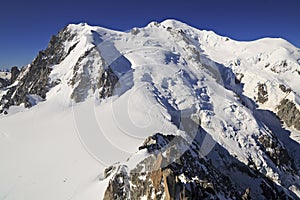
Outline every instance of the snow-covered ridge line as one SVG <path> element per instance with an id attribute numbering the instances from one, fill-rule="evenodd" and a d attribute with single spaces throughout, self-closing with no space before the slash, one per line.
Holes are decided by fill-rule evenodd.
<path id="1" fill-rule="evenodd" d="M 263 39 L 251 42 L 239 42 L 208 31 L 198 30 L 176 20 L 167 20 L 160 23 L 152 22 L 144 28 L 134 28 L 129 32 L 120 32 L 85 24 L 69 25 L 52 38 L 46 50 L 41 51 L 33 63 L 22 69 L 12 84 L 3 89 L 0 104 L 7 115 L 0 115 L 0 158 L 5 160 L 0 171 L 0 198 L 19 199 L 25 196 L 30 199 L 53 199 L 110 199 L 117 196 L 121 199 L 153 198 L 162 199 L 180 195 L 187 198 L 252 199 L 300 198 L 300 156 L 298 130 L 300 88 L 298 82 L 300 74 L 299 65 L 300 53 L 298 49 L 282 39 Z"/>

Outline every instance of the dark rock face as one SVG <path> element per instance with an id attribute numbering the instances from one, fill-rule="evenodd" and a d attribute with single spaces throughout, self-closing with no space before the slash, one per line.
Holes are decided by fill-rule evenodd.
<path id="1" fill-rule="evenodd" d="M 2 105 L 2 109 L 7 109 L 13 105 L 19 105 L 23 103 L 25 104 L 25 107 L 30 107 L 32 106 L 29 100 L 28 95 L 32 94 L 39 95 L 42 99 L 46 99 L 46 94 L 51 86 L 54 86 L 50 83 L 49 76 L 50 72 L 53 65 L 58 64 L 67 56 L 69 52 L 65 52 L 64 42 L 72 40 L 75 35 L 70 33 L 67 27 L 54 36 L 52 37 L 48 46 L 46 50 L 40 51 L 38 55 L 31 64 L 27 67 L 21 70 L 22 76 L 19 81 L 18 85 L 9 88 L 7 92 L 0 101 L 0 105 Z M 20 73 L 17 68 L 12 68 L 12 77 L 11 81 L 13 82 Z"/>
<path id="2" fill-rule="evenodd" d="M 6 87 L 10 84 L 10 81 L 8 79 L 0 78 L 0 89 Z"/>
<path id="3" fill-rule="evenodd" d="M 290 93 L 292 91 L 291 88 L 287 88 L 285 85 L 281 84 L 280 83 L 279 87 L 282 91 L 286 93 Z"/>
<path id="4" fill-rule="evenodd" d="M 100 78 L 97 86 L 100 90 L 99 93 L 99 97 L 102 98 L 108 97 L 112 96 L 113 92 L 113 91 L 115 87 L 118 82 L 119 79 L 117 75 L 115 75 L 115 74 L 110 67 L 106 69 L 105 69 Z"/>
<path id="5" fill-rule="evenodd" d="M 130 31 L 132 35 L 136 35 L 141 31 L 137 28 L 132 28 L 134 29 L 130 29 L 132 30 Z"/>
<path id="6" fill-rule="evenodd" d="M 235 83 L 238 84 L 240 84 L 241 83 L 244 76 L 244 74 L 242 73 L 236 73 L 235 79 Z"/>
<path id="7" fill-rule="evenodd" d="M 173 140 L 175 136 L 171 135 L 164 136 L 164 135 L 158 133 L 152 136 L 147 138 L 143 144 L 143 145 L 139 147 L 139 150 L 146 149 L 150 153 L 154 153 L 158 150 L 162 150 L 163 149 L 167 146 L 169 142 Z"/>
<path id="8" fill-rule="evenodd" d="M 251 200 L 250 191 L 250 190 L 248 187 L 245 192 L 242 196 L 242 200 Z"/>
<path id="9" fill-rule="evenodd" d="M 163 135 L 158 133 L 146 139 L 146 140 L 139 150 L 144 151 L 146 150 L 149 156 L 137 164 L 135 168 L 130 169 L 125 165 L 120 165 L 116 172 L 112 175 L 105 193 L 104 200 L 113 199 L 130 199 L 135 200 L 143 197 L 150 200 L 153 199 L 182 200 L 187 199 L 220 199 L 220 197 L 227 199 L 247 200 L 254 199 L 294 199 L 292 197 L 264 175 L 256 171 L 254 172 L 250 161 L 248 166 L 233 161 L 229 161 L 227 157 L 221 153 L 219 159 L 224 159 L 225 166 L 216 166 L 215 162 L 205 157 L 199 156 L 199 146 L 195 140 L 190 146 L 181 136 L 167 135 Z M 283 148 L 280 148 L 280 144 L 265 138 L 260 138 L 263 148 L 270 148 L 269 143 L 275 150 L 274 155 L 270 152 L 269 156 L 273 158 L 275 162 L 279 161 L 278 164 L 289 167 L 291 161 Z M 260 192 L 258 197 L 256 193 L 251 194 L 252 181 L 256 182 Z M 237 172 L 249 177 L 249 185 L 245 185 L 245 180 L 239 180 L 243 177 L 237 177 Z M 181 146 L 189 145 L 189 148 L 182 150 Z M 227 175 L 229 171 L 234 171 L 234 175 Z M 177 140 L 175 144 L 171 142 Z"/>
<path id="10" fill-rule="evenodd" d="M 124 175 L 124 170 L 119 170 L 110 181 L 105 193 L 105 199 L 139 199 L 144 196 L 148 199 L 166 199 L 170 200 L 181 199 L 219 199 L 217 194 L 221 194 L 229 198 L 241 199 L 239 192 L 233 185 L 228 177 L 223 175 L 217 171 L 217 169 L 198 156 L 196 147 L 190 148 L 186 151 L 182 153 L 175 145 L 167 146 L 174 138 L 183 144 L 187 145 L 185 140 L 179 136 L 174 136 L 170 135 L 166 136 L 160 134 L 156 134 L 153 136 L 148 138 L 145 142 L 139 149 L 147 149 L 149 156 L 138 164 L 135 168 L 130 171 L 128 169 Z M 116 183 L 121 175 L 122 179 L 129 180 L 131 186 L 119 185 Z M 165 163 L 170 163 L 173 159 L 176 160 L 169 165 Z M 174 156 L 177 154 L 183 154 L 180 156 Z M 163 149 L 165 153 L 159 152 Z M 123 193 L 118 193 L 121 189 Z"/>
<path id="11" fill-rule="evenodd" d="M 26 108 L 33 106 L 30 100 L 31 99 L 30 95 L 35 95 L 39 96 L 41 100 L 45 100 L 47 92 L 53 87 L 60 84 L 61 80 L 50 80 L 49 76 L 52 70 L 52 66 L 59 64 L 66 58 L 77 45 L 80 42 L 76 42 L 71 46 L 67 48 L 66 42 L 73 41 L 76 34 L 72 32 L 66 27 L 56 35 L 52 37 L 46 49 L 42 51 L 40 51 L 38 55 L 31 64 L 20 71 L 17 67 L 13 67 L 11 79 L 8 84 L 5 80 L 0 80 L 0 84 L 3 83 L 3 88 L 14 82 L 18 77 L 18 84 L 8 88 L 7 92 L 2 97 L 0 100 L 1 112 L 7 111 L 10 106 L 24 104 Z M 73 78 L 69 81 L 69 85 L 73 87 L 73 91 L 71 97 L 76 102 L 82 102 L 86 97 L 91 89 L 93 93 L 98 89 L 99 99 L 108 97 L 113 94 L 113 90 L 119 80 L 117 75 L 113 71 L 110 66 L 106 65 L 104 60 L 101 56 L 96 46 L 94 46 L 83 54 L 77 61 L 77 62 L 73 68 Z"/>
<path id="12" fill-rule="evenodd" d="M 90 60 L 84 63 L 84 59 L 90 56 L 99 56 L 97 51 L 95 47 L 87 51 L 81 56 L 79 58 L 73 69 L 73 77 L 68 84 L 69 84 L 73 87 L 75 87 L 71 95 L 71 98 L 75 100 L 75 102 L 80 102 L 84 100 L 87 96 L 88 94 L 88 90 L 92 89 L 95 90 L 95 88 L 92 88 L 91 78 L 90 69 L 94 66 L 92 65 L 96 65 L 94 60 Z M 82 73 L 79 73 L 79 68 L 82 67 Z M 75 86 L 76 83 L 78 83 L 76 87 Z"/>
<path id="13" fill-rule="evenodd" d="M 130 189 L 129 179 L 128 175 L 126 171 L 126 166 L 120 166 L 118 170 L 119 170 L 118 174 L 116 174 L 114 178 L 110 183 L 104 196 L 104 200 L 121 200 L 130 199 L 129 193 Z"/>
<path id="14" fill-rule="evenodd" d="M 273 65 L 270 69 L 271 71 L 275 73 L 279 73 L 284 72 L 288 70 L 288 64 L 287 60 L 282 60 L 281 63 Z"/>
<path id="15" fill-rule="evenodd" d="M 297 108 L 295 104 L 291 101 L 287 99 L 283 99 L 280 103 L 280 105 L 276 108 L 278 109 L 277 114 L 280 119 L 284 122 L 286 123 L 286 125 L 290 127 L 293 126 L 298 130 L 300 130 L 300 112 Z"/>
<path id="16" fill-rule="evenodd" d="M 292 169 L 294 168 L 294 164 L 293 161 L 284 147 L 279 143 L 277 139 L 267 135 L 261 135 L 258 139 L 262 147 L 262 148 L 277 166 L 286 166 L 286 169 Z"/>
<path id="17" fill-rule="evenodd" d="M 266 84 L 258 84 L 258 94 L 257 92 L 258 98 L 258 102 L 263 104 L 264 103 L 267 101 L 268 101 L 268 93 Z"/>
<path id="18" fill-rule="evenodd" d="M 10 83 L 13 83 L 17 78 L 20 73 L 20 69 L 19 71 L 18 67 L 15 66 L 11 68 L 11 74 Z"/>
<path id="19" fill-rule="evenodd" d="M 98 88 L 99 92 L 98 96 L 101 99 L 112 96 L 115 87 L 119 80 L 117 76 L 113 71 L 110 66 L 105 67 L 105 62 L 98 51 L 96 45 L 89 50 L 84 53 L 78 60 L 76 64 L 73 69 L 73 77 L 68 84 L 75 88 L 74 89 L 71 95 L 71 99 L 73 99 L 76 103 L 84 101 L 84 100 L 88 95 L 89 90 L 92 90 L 93 94 Z M 93 82 L 94 72 L 96 75 L 96 82 Z M 96 58 L 98 59 L 86 59 L 90 57 Z M 94 70 L 96 68 L 101 70 L 95 72 Z M 83 70 L 78 70 L 81 68 Z"/>

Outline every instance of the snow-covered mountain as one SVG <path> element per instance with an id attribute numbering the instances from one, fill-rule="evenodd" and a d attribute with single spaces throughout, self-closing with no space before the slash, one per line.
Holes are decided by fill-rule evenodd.
<path id="1" fill-rule="evenodd" d="M 1 91 L 0 142 L 0 157 L 2 161 L 0 169 L 0 199 L 188 199 L 300 199 L 300 50 L 284 40 L 267 38 L 251 42 L 238 42 L 209 31 L 198 30 L 176 20 L 167 20 L 160 23 L 153 22 L 143 28 L 134 28 L 129 32 L 119 32 L 85 24 L 69 25 L 52 38 L 46 50 L 41 51 L 32 63 L 20 70 L 14 67 L 8 82 Z"/>

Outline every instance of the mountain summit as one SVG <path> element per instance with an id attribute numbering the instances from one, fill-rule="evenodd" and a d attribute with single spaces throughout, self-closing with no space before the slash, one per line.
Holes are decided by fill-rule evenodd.
<path id="1" fill-rule="evenodd" d="M 300 50 L 283 39 L 266 38 L 250 42 L 242 42 L 218 35 L 210 31 L 199 30 L 176 20 L 167 20 L 160 23 L 154 21 L 142 28 L 134 28 L 128 32 L 119 32 L 82 23 L 77 25 L 71 24 L 52 37 L 47 48 L 39 53 L 32 63 L 19 70 L 15 68 L 9 80 L 4 77 L 0 97 L 0 157 L 3 161 L 0 169 L 0 198 L 11 199 L 178 199 L 300 199 Z"/>

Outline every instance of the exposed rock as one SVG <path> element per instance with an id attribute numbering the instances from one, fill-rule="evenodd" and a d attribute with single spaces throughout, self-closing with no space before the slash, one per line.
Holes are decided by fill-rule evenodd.
<path id="1" fill-rule="evenodd" d="M 150 153 L 156 153 L 157 150 L 165 149 L 163 148 L 168 145 L 169 142 L 173 140 L 175 136 L 171 135 L 168 135 L 166 136 L 159 133 L 158 133 L 152 136 L 147 138 L 143 144 L 143 145 L 139 147 L 139 150 L 146 149 Z"/>
<path id="2" fill-rule="evenodd" d="M 71 99 L 74 99 L 75 102 L 81 102 L 87 97 L 90 90 L 94 93 L 98 88 L 99 92 L 98 96 L 100 99 L 112 96 L 115 87 L 119 80 L 118 77 L 112 70 L 109 65 L 106 68 L 106 64 L 99 51 L 98 51 L 96 45 L 89 50 L 84 53 L 78 60 L 76 64 L 73 69 L 73 78 L 68 82 L 74 89 L 71 95 Z M 90 57 L 96 58 L 91 60 Z M 94 70 L 97 69 L 97 71 Z"/>
<path id="3" fill-rule="evenodd" d="M 173 145 L 169 146 L 170 142 L 175 139 L 187 144 L 184 139 L 179 136 L 165 136 L 161 134 L 155 134 L 155 135 L 147 139 L 143 145 L 138 149 L 147 149 L 149 156 L 142 161 L 126 175 L 123 174 L 123 171 L 117 172 L 114 178 L 110 182 L 105 194 L 106 198 L 113 195 L 112 191 L 118 191 L 117 199 L 123 196 L 134 200 L 144 196 L 148 199 L 166 199 L 170 200 L 181 199 L 218 199 L 217 193 L 221 194 L 228 197 L 235 197 L 240 200 L 239 194 L 228 178 L 220 173 L 212 166 L 207 163 L 204 159 L 200 158 L 194 148 L 190 148 L 185 152 L 180 152 L 180 148 L 177 148 Z M 121 175 L 124 177 L 129 177 L 130 186 L 120 185 L 119 189 L 115 188 L 117 180 Z M 172 154 L 182 153 L 182 155 L 177 161 L 167 165 L 168 161 L 173 159 L 168 156 L 172 155 L 171 151 L 177 151 Z M 127 194 L 121 193 L 120 190 L 129 192 Z M 122 190 L 122 188 L 130 188 L 130 190 Z M 157 153 L 165 150 L 166 153 Z"/>
<path id="4" fill-rule="evenodd" d="M 286 93 L 290 93 L 291 92 L 291 88 L 287 88 L 285 85 L 281 84 L 280 83 L 279 87 L 282 91 Z"/>
<path id="5" fill-rule="evenodd" d="M 240 84 L 241 83 L 244 76 L 244 74 L 242 73 L 236 73 L 235 79 L 235 83 L 238 84 Z"/>
<path id="6" fill-rule="evenodd" d="M 112 172 L 116 170 L 116 167 L 115 166 L 111 166 L 107 168 L 104 170 L 104 178 L 106 178 L 111 175 Z"/>
<path id="7" fill-rule="evenodd" d="M 9 80 L 4 78 L 0 78 L 0 89 L 5 87 L 9 85 L 10 83 L 10 81 Z"/>
<path id="8" fill-rule="evenodd" d="M 24 103 L 25 107 L 30 107 L 32 106 L 29 100 L 28 95 L 33 94 L 37 95 L 44 99 L 46 98 L 46 93 L 50 90 L 51 84 L 49 81 L 49 75 L 51 71 L 51 67 L 56 64 L 58 64 L 69 54 L 65 50 L 64 42 L 72 40 L 75 35 L 70 33 L 67 27 L 56 35 L 52 37 L 48 46 L 46 50 L 40 51 L 38 55 L 30 65 L 22 70 L 22 76 L 19 81 L 18 85 L 9 88 L 6 94 L 2 96 L 2 98 L 0 101 L 0 105 L 2 105 L 2 109 L 7 109 L 13 105 L 19 105 Z M 11 81 L 15 80 L 19 73 L 17 69 L 13 67 L 13 72 Z"/>
<path id="9" fill-rule="evenodd" d="M 134 29 L 131 29 L 130 33 L 131 31 L 131 34 L 136 35 L 141 31 L 137 28 L 132 28 Z"/>
<path id="10" fill-rule="evenodd" d="M 130 186 L 129 182 L 129 178 L 125 166 L 120 166 L 118 170 L 118 172 L 114 177 L 109 183 L 109 185 L 106 191 L 103 199 L 106 200 L 126 200 L 130 199 L 130 195 L 129 193 L 130 189 L 129 186 Z"/>
<path id="11" fill-rule="evenodd" d="M 287 166 L 286 169 L 292 169 L 294 168 L 294 164 L 292 159 L 289 155 L 285 148 L 279 143 L 277 139 L 268 135 L 261 135 L 258 139 L 263 149 L 271 159 L 277 166 L 283 166 L 283 165 Z"/>
<path id="12" fill-rule="evenodd" d="M 259 83 L 258 86 L 258 94 L 257 92 L 258 98 L 258 102 L 263 104 L 264 103 L 267 101 L 268 101 L 268 93 L 266 84 L 263 84 Z"/>
<path id="13" fill-rule="evenodd" d="M 276 108 L 278 109 L 277 114 L 280 119 L 284 122 L 285 122 L 288 127 L 294 126 L 297 130 L 300 130 L 300 111 L 299 111 L 294 103 L 288 99 L 283 99 L 280 103 L 280 105 Z"/>
<path id="14" fill-rule="evenodd" d="M 15 66 L 11 68 L 11 74 L 10 83 L 13 83 L 17 78 L 20 73 L 20 69 L 19 71 L 18 67 Z"/>
<path id="15" fill-rule="evenodd" d="M 135 200 L 143 197 L 148 200 L 155 199 L 179 200 L 188 199 L 218 199 L 221 197 L 225 199 L 250 200 L 251 199 L 292 199 L 292 197 L 264 175 L 258 172 L 254 174 L 249 165 L 238 164 L 237 162 L 230 163 L 227 157 L 221 154 L 219 158 L 224 159 L 226 169 L 230 171 L 234 171 L 235 176 L 229 177 L 222 166 L 214 166 L 212 161 L 198 155 L 199 147 L 196 139 L 192 144 L 188 144 L 181 136 L 167 135 L 163 135 L 158 133 L 146 139 L 144 143 L 139 149 L 143 151 L 147 149 L 148 156 L 137 164 L 136 167 L 130 170 L 122 164 L 110 181 L 105 193 L 105 199 L 130 199 Z M 272 138 L 263 137 L 259 139 L 265 149 L 275 148 L 275 152 L 268 152 L 277 164 L 286 166 L 291 165 L 291 161 L 286 152 L 279 143 Z M 241 181 L 236 176 L 236 172 L 248 174 L 251 173 L 249 180 L 259 183 L 258 188 L 261 188 L 260 196 L 251 196 L 251 191 L 250 187 L 244 187 L 245 180 Z M 186 151 L 182 152 L 183 145 L 189 145 Z M 117 181 L 121 179 L 126 181 Z M 249 186 L 253 187 L 250 183 Z M 129 185 L 124 184 L 125 182 Z"/>
<path id="16" fill-rule="evenodd" d="M 283 60 L 278 64 L 276 64 L 271 67 L 271 71 L 275 73 L 281 73 L 289 70 L 290 69 L 288 64 L 287 60 Z"/>
<path id="17" fill-rule="evenodd" d="M 99 98 L 104 98 L 112 96 L 114 89 L 119 80 L 117 75 L 115 75 L 115 74 L 109 66 L 107 69 L 105 69 L 100 78 L 97 86 L 99 90 Z"/>
<path id="18" fill-rule="evenodd" d="M 79 58 L 73 69 L 73 77 L 69 82 L 70 85 L 74 87 L 74 89 L 71 95 L 71 98 L 75 100 L 75 102 L 80 102 L 84 100 L 87 96 L 90 89 L 92 89 L 92 83 L 91 72 L 90 70 L 97 65 L 96 62 L 98 61 L 94 60 L 86 60 L 88 56 L 94 57 L 99 56 L 95 46 L 89 50 L 87 51 L 81 56 Z M 93 88 L 94 91 L 96 89 L 94 88 Z"/>
<path id="19" fill-rule="evenodd" d="M 270 65 L 270 63 L 267 63 L 265 66 L 265 68 L 268 68 Z"/>
<path id="20" fill-rule="evenodd" d="M 251 200 L 250 193 L 250 188 L 247 188 L 245 192 L 242 196 L 242 200 Z"/>

